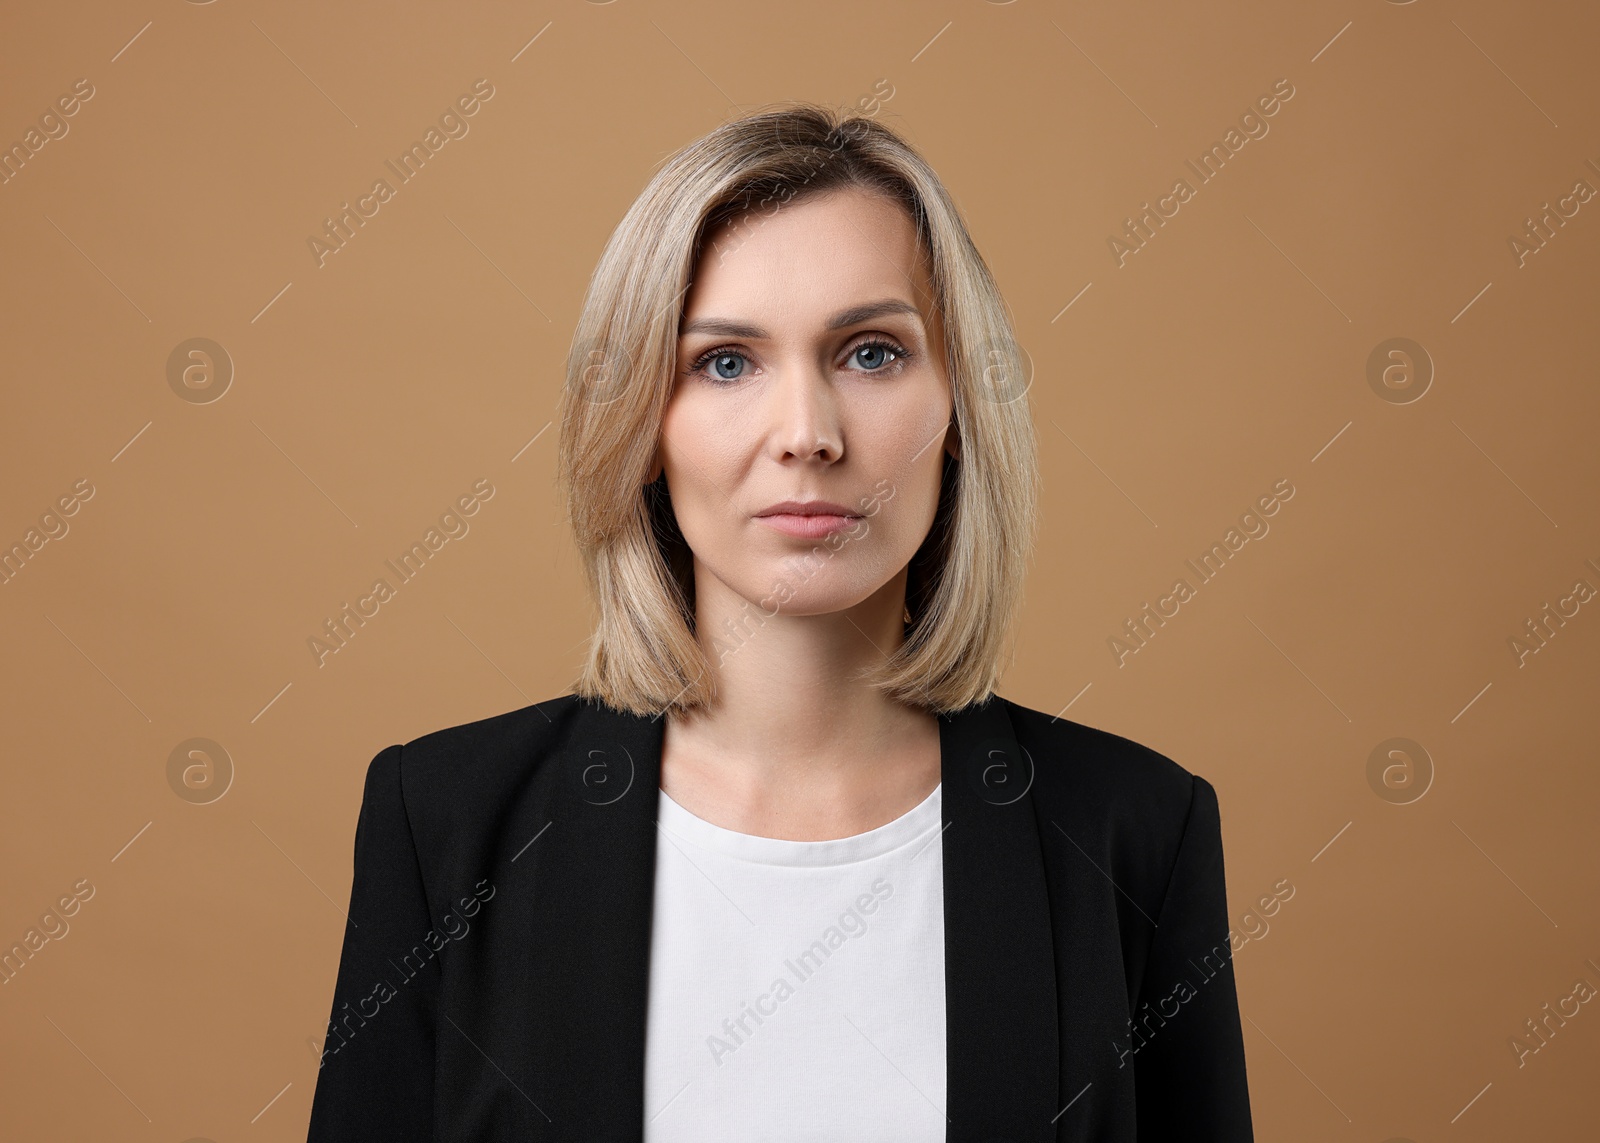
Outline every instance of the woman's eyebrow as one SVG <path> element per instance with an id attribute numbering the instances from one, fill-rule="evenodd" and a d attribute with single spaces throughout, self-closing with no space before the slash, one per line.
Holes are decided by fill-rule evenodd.
<path id="1" fill-rule="evenodd" d="M 900 299 L 885 299 L 851 307 L 839 312 L 828 321 L 825 328 L 835 330 L 876 318 L 896 314 L 909 314 L 921 322 L 921 311 L 911 303 Z M 683 326 L 679 336 L 698 333 L 758 340 L 768 339 L 771 335 L 761 327 L 729 319 L 714 317 L 702 317 L 690 321 Z"/>

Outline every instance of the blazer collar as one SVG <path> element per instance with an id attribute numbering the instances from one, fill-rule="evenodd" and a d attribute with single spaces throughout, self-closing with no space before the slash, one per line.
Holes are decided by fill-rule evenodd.
<path id="1" fill-rule="evenodd" d="M 548 1097 L 537 1105 L 563 1138 L 641 1141 L 644 1121 L 645 1025 L 661 758 L 665 716 L 646 718 L 580 699 L 558 723 L 557 764 L 549 770 L 559 789 L 546 788 L 551 839 L 541 858 L 527 917 L 530 956 L 524 1061 L 527 1084 Z M 947 1141 L 1051 1141 L 1060 1108 L 1058 1010 L 1049 902 L 1031 788 L 1034 764 L 1018 747 L 1004 700 L 994 697 L 940 718 L 947 1039 Z"/>

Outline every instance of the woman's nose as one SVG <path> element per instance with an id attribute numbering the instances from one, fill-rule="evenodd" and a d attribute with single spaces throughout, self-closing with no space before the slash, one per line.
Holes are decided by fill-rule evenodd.
<path id="1" fill-rule="evenodd" d="M 792 458 L 835 462 L 842 458 L 844 445 L 842 424 L 836 394 L 829 380 L 820 367 L 812 363 L 785 365 L 772 388 L 769 406 L 771 451 L 775 459 L 782 461 Z"/>

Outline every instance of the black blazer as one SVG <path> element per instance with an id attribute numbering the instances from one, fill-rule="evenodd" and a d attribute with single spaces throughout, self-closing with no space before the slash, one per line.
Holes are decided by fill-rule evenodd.
<path id="1" fill-rule="evenodd" d="M 571 695 L 386 747 L 370 763 L 355 837 L 352 900 L 310 1122 L 309 1143 L 439 1141 L 637 1141 L 653 1108 L 643 1106 L 645 1023 L 663 718 L 638 717 Z M 1166 1141 L 1248 1143 L 1253 1137 L 1230 943 L 1218 801 L 1210 783 L 1135 741 L 994 698 L 940 718 L 947 1021 L 947 1141 Z"/>

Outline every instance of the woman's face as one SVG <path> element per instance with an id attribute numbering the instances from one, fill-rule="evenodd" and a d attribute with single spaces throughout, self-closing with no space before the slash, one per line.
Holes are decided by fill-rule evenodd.
<path id="1" fill-rule="evenodd" d="M 653 476 L 664 470 L 678 524 L 694 554 L 697 597 L 712 589 L 707 576 L 768 613 L 821 614 L 851 608 L 881 591 L 898 612 L 906 566 L 929 532 L 938 504 L 943 452 L 958 453 L 952 399 L 943 359 L 943 338 L 926 269 L 917 255 L 915 230 L 902 205 L 851 187 L 800 201 L 710 235 L 685 304 L 673 392 L 664 415 Z M 784 501 L 842 506 L 848 516 L 772 514 Z"/>

